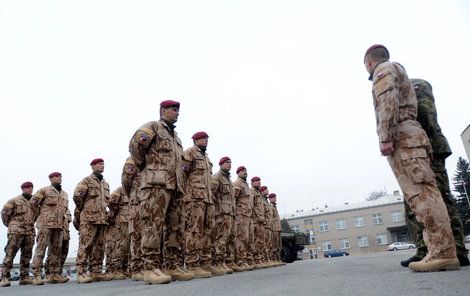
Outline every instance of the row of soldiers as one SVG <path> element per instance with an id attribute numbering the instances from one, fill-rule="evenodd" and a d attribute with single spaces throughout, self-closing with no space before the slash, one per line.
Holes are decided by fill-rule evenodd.
<path id="1" fill-rule="evenodd" d="M 73 219 L 68 207 L 68 195 L 62 188 L 62 174 L 56 171 L 48 175 L 51 185 L 39 190 L 33 195 L 33 184 L 27 181 L 21 185 L 22 194 L 8 201 L 3 208 L 1 215 L 3 223 L 8 227 L 8 238 L 2 270 L 0 286 L 10 286 L 10 273 L 16 253 L 21 249 L 20 268 L 20 284 L 64 283 L 69 280 L 60 274 L 67 256 L 70 237 L 69 225 L 71 221 L 79 233 L 79 246 L 76 260 L 78 284 L 131 277 L 152 284 L 168 283 L 174 280 L 187 280 L 282 265 L 280 258 L 281 248 L 281 225 L 276 206 L 276 195 L 263 186 L 259 177 L 251 177 L 251 189 L 247 181 L 247 169 L 243 166 L 236 168 L 237 180 L 232 183 L 230 174 L 232 163 L 230 157 L 222 157 L 219 162 L 220 170 L 212 175 L 212 164 L 206 152 L 209 136 L 204 132 L 195 133 L 192 137 L 194 146 L 183 152 L 181 141 L 174 130 L 179 113 L 179 103 L 174 101 L 163 101 L 160 105 L 160 120 L 150 122 L 139 128 L 131 139 L 129 148 L 131 156 L 125 162 L 122 173 L 122 185 L 110 194 L 109 185 L 103 177 L 104 159 L 97 158 L 90 162 L 92 174 L 86 177 L 76 186 L 73 196 L 75 207 Z M 32 266 L 33 278 L 29 278 L 29 265 L 35 240 L 35 223 L 38 230 L 36 238 L 36 248 Z M 106 269 L 103 274 L 103 261 L 106 256 Z M 41 276 L 43 266 L 46 276 L 44 281 Z M 47 249 L 48 257 L 43 263 Z"/>

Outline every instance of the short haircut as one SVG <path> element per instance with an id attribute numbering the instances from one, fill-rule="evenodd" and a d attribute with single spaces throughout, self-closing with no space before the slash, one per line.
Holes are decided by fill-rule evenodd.
<path id="1" fill-rule="evenodd" d="M 385 61 L 389 59 L 389 54 L 388 50 L 384 47 L 379 47 L 372 49 L 366 56 L 366 57 L 375 61 Z"/>

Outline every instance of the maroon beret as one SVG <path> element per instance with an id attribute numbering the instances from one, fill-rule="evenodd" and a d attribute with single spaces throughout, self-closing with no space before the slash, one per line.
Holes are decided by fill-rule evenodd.
<path id="1" fill-rule="evenodd" d="M 259 192 L 262 192 L 268 189 L 268 187 L 266 186 L 262 186 L 259 188 Z"/>
<path id="2" fill-rule="evenodd" d="M 270 193 L 268 196 L 268 198 L 275 198 L 276 196 L 276 194 L 274 193 Z"/>
<path id="3" fill-rule="evenodd" d="M 160 103 L 160 107 L 166 108 L 175 107 L 179 108 L 180 107 L 180 103 L 176 101 L 170 100 L 165 100 Z"/>
<path id="4" fill-rule="evenodd" d="M 33 183 L 28 181 L 29 182 L 23 182 L 25 183 L 21 184 L 21 189 L 28 188 L 33 188 Z"/>
<path id="5" fill-rule="evenodd" d="M 386 51 L 388 56 L 389 56 L 389 52 L 387 48 L 383 45 L 379 44 L 376 44 L 372 45 L 372 46 L 368 48 L 364 56 L 364 62 L 366 57 L 371 51 L 372 51 L 378 48 L 382 48 Z"/>
<path id="6" fill-rule="evenodd" d="M 198 132 L 196 132 L 192 137 L 193 140 L 196 140 L 204 138 L 209 138 L 208 134 L 206 132 L 202 131 Z"/>
<path id="7" fill-rule="evenodd" d="M 251 182 L 260 181 L 260 177 L 256 176 L 251 178 Z"/>
<path id="8" fill-rule="evenodd" d="M 93 159 L 90 163 L 90 165 L 94 165 L 101 162 L 104 162 L 104 160 L 100 158 L 95 158 L 97 159 Z"/>
<path id="9" fill-rule="evenodd" d="M 237 168 L 236 173 L 238 174 L 240 171 L 245 170 L 247 169 L 243 166 L 241 166 Z"/>
<path id="10" fill-rule="evenodd" d="M 54 172 L 52 173 L 51 173 L 47 176 L 50 178 L 56 177 L 57 176 L 61 176 L 61 173 L 59 172 Z"/>
<path id="11" fill-rule="evenodd" d="M 228 158 L 230 157 L 224 156 L 226 157 L 222 157 L 219 161 L 219 165 L 221 165 L 227 161 L 232 159 Z"/>

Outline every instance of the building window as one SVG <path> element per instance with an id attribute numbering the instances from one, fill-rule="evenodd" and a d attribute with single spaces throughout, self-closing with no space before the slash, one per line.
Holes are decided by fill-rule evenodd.
<path id="1" fill-rule="evenodd" d="M 364 218 L 362 217 L 355 217 L 353 218 L 354 222 L 354 226 L 357 227 L 364 227 L 365 225 Z"/>
<path id="2" fill-rule="evenodd" d="M 359 236 L 358 239 L 358 247 L 368 247 L 369 245 L 368 237 L 366 236 Z"/>
<path id="3" fill-rule="evenodd" d="M 311 219 L 304 219 L 304 224 L 305 226 L 309 226 L 313 225 L 313 219 L 309 218 Z"/>
<path id="4" fill-rule="evenodd" d="M 402 222 L 403 220 L 403 216 L 401 212 L 402 211 L 393 211 L 395 212 L 391 212 L 391 214 L 392 222 L 396 223 L 397 222 Z"/>
<path id="5" fill-rule="evenodd" d="M 321 221 L 320 224 L 320 232 L 324 232 L 329 231 L 328 223 L 325 221 Z"/>
<path id="6" fill-rule="evenodd" d="M 336 226 L 337 230 L 343 230 L 347 228 L 346 225 L 346 221 L 343 219 L 339 219 L 337 220 L 336 221 Z"/>
<path id="7" fill-rule="evenodd" d="M 327 251 L 332 250 L 332 245 L 331 241 L 325 241 L 323 242 L 322 243 L 323 251 Z"/>
<path id="8" fill-rule="evenodd" d="M 309 241 L 310 244 L 315 244 L 315 234 L 313 229 L 308 229 Z"/>
<path id="9" fill-rule="evenodd" d="M 340 248 L 343 249 L 350 249 L 350 243 L 348 239 L 341 239 L 340 242 Z"/>
<path id="10" fill-rule="evenodd" d="M 299 225 L 292 225 L 291 228 L 293 232 L 299 232 L 300 230 Z"/>
<path id="11" fill-rule="evenodd" d="M 374 214 L 373 217 L 374 224 L 379 225 L 379 224 L 383 224 L 383 219 L 381 214 Z"/>
<path id="12" fill-rule="evenodd" d="M 380 245 L 384 245 L 388 244 L 388 242 L 387 235 L 385 234 L 379 234 L 376 236 L 377 240 L 377 244 Z"/>

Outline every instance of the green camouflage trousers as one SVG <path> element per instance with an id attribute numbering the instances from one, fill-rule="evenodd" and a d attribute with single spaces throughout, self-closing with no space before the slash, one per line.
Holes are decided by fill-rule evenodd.
<path id="1" fill-rule="evenodd" d="M 32 251 L 34 243 L 34 236 L 32 235 L 12 234 L 8 234 L 8 241 L 5 247 L 5 256 L 3 262 L 2 272 L 2 276 L 10 278 L 10 271 L 13 265 L 13 261 L 18 251 L 21 250 L 20 263 L 20 277 L 28 276 L 29 272 L 29 268 L 30 262 L 32 255 Z"/>
<path id="2" fill-rule="evenodd" d="M 455 240 L 457 254 L 466 256 L 468 252 L 465 246 L 463 226 L 457 209 L 451 197 L 451 193 L 449 185 L 449 180 L 445 166 L 445 160 L 441 158 L 435 157 L 431 162 L 431 168 L 435 174 L 439 191 L 440 191 L 447 209 L 450 220 L 452 232 Z M 405 206 L 406 220 L 410 228 L 412 236 L 417 248 L 416 257 L 423 258 L 427 254 L 428 250 L 423 238 L 423 233 L 424 227 L 416 218 L 406 201 L 404 203 Z"/>

